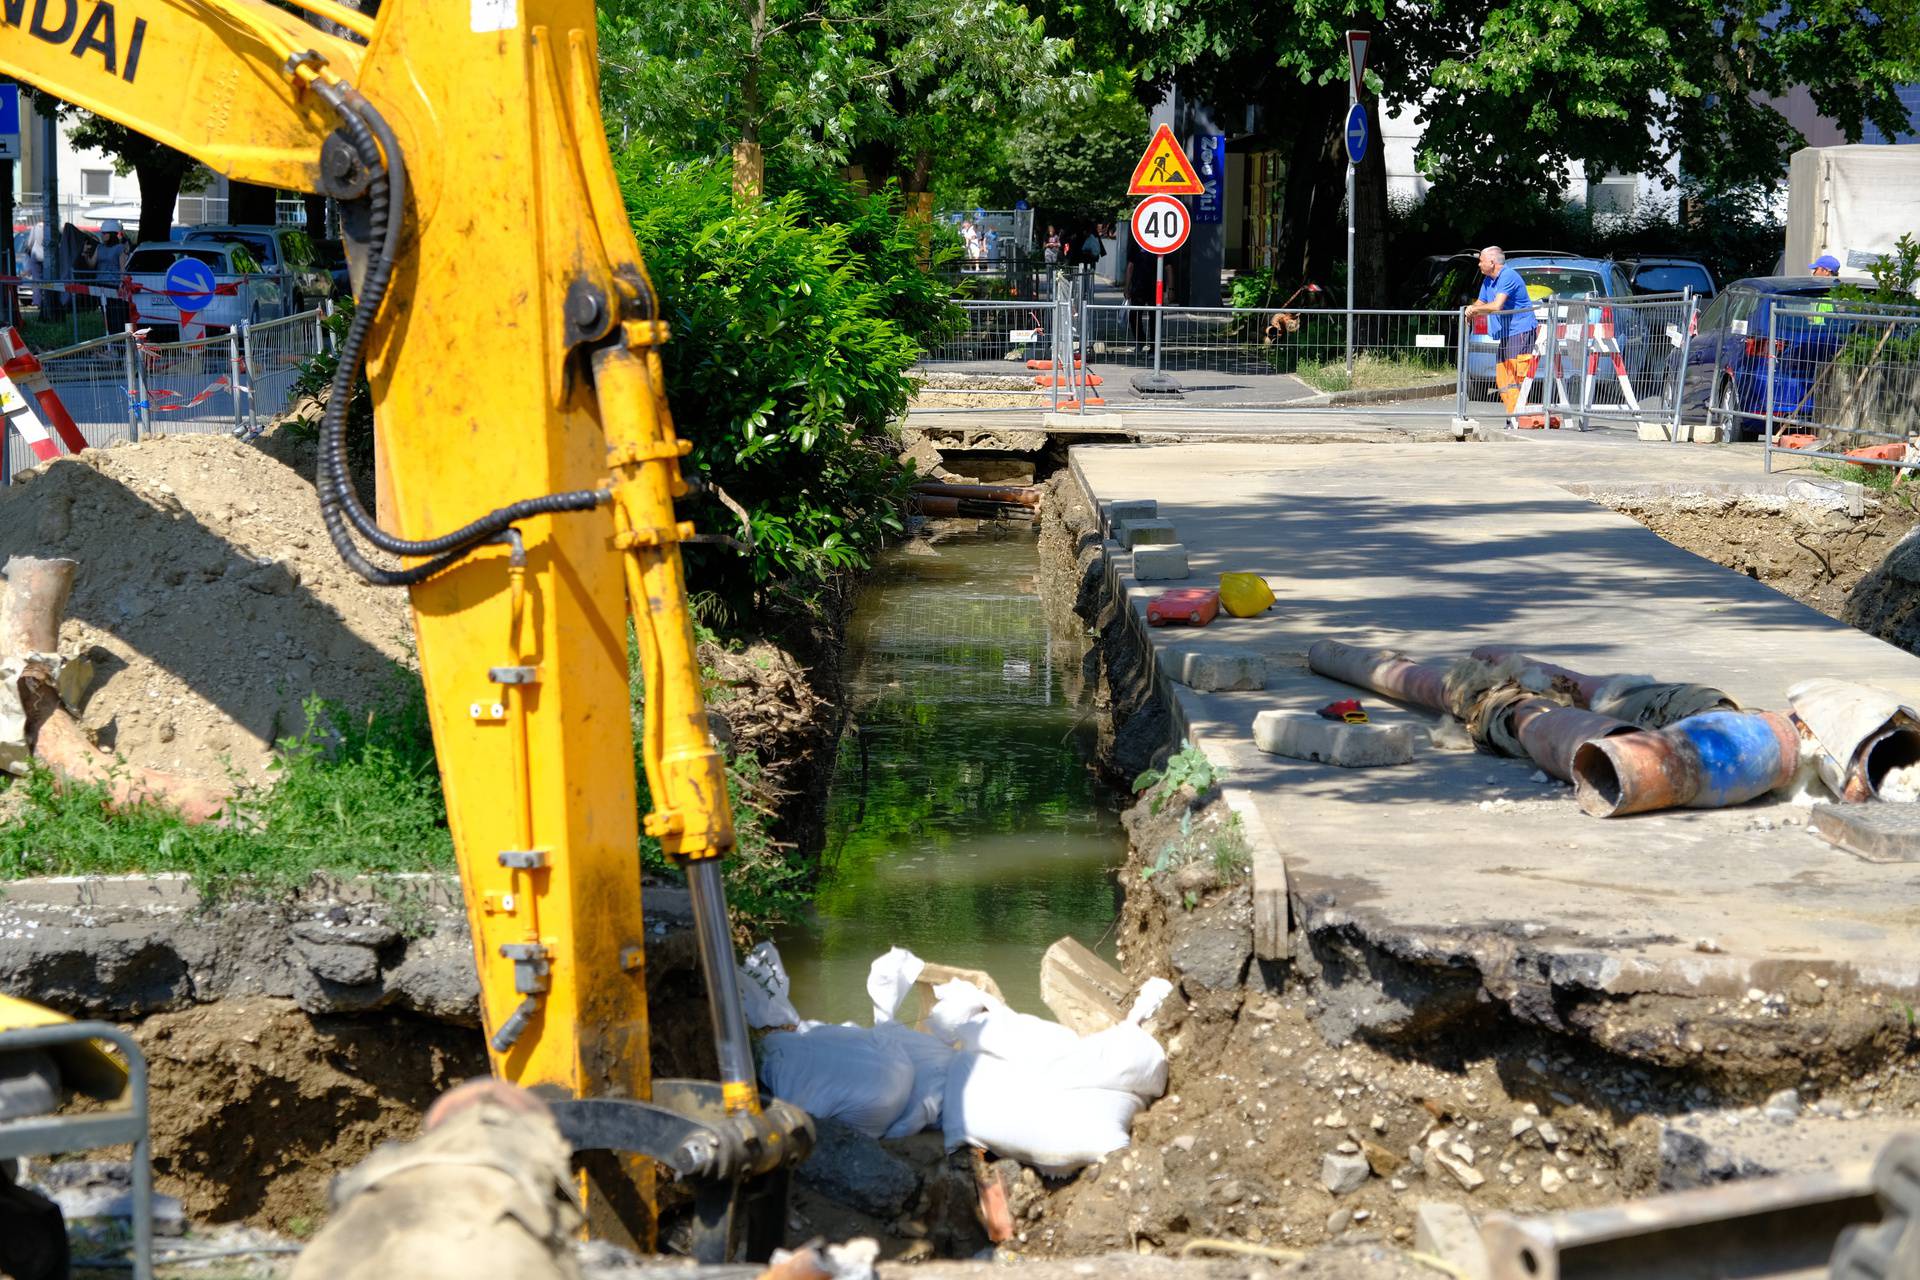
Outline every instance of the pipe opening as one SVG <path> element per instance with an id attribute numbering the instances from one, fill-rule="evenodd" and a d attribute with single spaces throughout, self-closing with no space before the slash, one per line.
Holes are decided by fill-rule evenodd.
<path id="1" fill-rule="evenodd" d="M 1897 770 L 1904 770 L 1920 764 L 1920 729 L 1898 728 L 1890 731 L 1869 749 L 1864 764 L 1864 771 L 1873 794 L 1879 795 L 1890 774 Z M 1909 781 L 1906 790 L 1915 790 L 1913 781 Z"/>
<path id="2" fill-rule="evenodd" d="M 1591 741 L 1581 745 L 1575 752 L 1572 763 L 1572 778 L 1576 785 L 1581 808 L 1591 814 L 1606 816 L 1619 805 L 1622 794 L 1622 785 L 1614 761 L 1597 743 Z"/>

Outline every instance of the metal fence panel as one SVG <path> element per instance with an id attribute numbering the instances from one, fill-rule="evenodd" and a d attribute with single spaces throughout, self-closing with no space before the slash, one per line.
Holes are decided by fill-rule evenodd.
<path id="1" fill-rule="evenodd" d="M 293 387 L 301 367 L 322 347 L 322 314 L 315 310 L 284 319 L 247 326 L 242 330 L 243 369 L 246 376 L 247 406 L 251 419 L 249 430 L 254 434 L 292 407 Z"/>
<path id="2" fill-rule="evenodd" d="M 1733 370 L 1731 411 L 1739 420 L 1760 422 L 1766 467 L 1771 471 L 1777 452 L 1865 465 L 1912 465 L 1917 461 L 1913 441 L 1920 433 L 1920 312 L 1894 308 L 1866 308 L 1854 303 L 1817 303 L 1770 308 L 1764 336 L 1749 335 L 1741 352 L 1749 361 Z"/>

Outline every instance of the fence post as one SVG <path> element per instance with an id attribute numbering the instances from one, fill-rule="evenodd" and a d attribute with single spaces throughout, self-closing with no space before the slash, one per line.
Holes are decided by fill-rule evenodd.
<path id="1" fill-rule="evenodd" d="M 133 327 L 130 321 L 124 324 L 123 340 L 125 347 L 125 371 L 127 382 L 129 425 L 129 443 L 138 443 L 141 433 L 141 419 L 142 407 L 136 371 L 137 360 Z"/>
<path id="2" fill-rule="evenodd" d="M 229 377 L 229 388 L 232 401 L 234 422 L 233 433 L 239 436 L 243 431 L 241 412 L 240 389 L 241 361 L 239 339 L 239 330 L 229 328 L 228 335 Z"/>
<path id="3" fill-rule="evenodd" d="M 242 366 L 248 378 L 247 409 L 248 435 L 257 435 L 261 429 L 258 416 L 258 401 L 259 373 L 253 336 L 253 325 L 244 321 L 240 327 L 243 362 Z"/>
<path id="4" fill-rule="evenodd" d="M 1680 354 L 1677 373 L 1674 383 L 1674 394 L 1671 414 L 1670 443 L 1680 443 L 1683 426 L 1683 406 L 1691 345 L 1698 309 L 1698 301 L 1689 284 L 1683 294 L 1686 306 L 1679 350 Z"/>
<path id="5" fill-rule="evenodd" d="M 1463 423 L 1467 419 L 1469 402 L 1467 362 L 1469 338 L 1471 323 L 1462 307 L 1457 314 L 1456 368 L 1457 374 L 1456 399 L 1456 418 Z"/>
<path id="6" fill-rule="evenodd" d="M 1776 339 L 1779 306 L 1770 306 L 1767 330 L 1767 373 L 1765 381 L 1765 413 L 1763 441 L 1763 472 L 1770 474 L 1772 470 L 1772 455 L 1774 447 L 1774 408 L 1778 355 Z M 1734 434 L 1737 429 L 1729 424 L 1729 439 L 1737 438 Z M 1732 419 L 1737 421 L 1737 410 Z"/>
<path id="7" fill-rule="evenodd" d="M 333 338 L 329 322 L 334 314 L 335 305 L 333 300 L 330 296 L 322 302 L 322 314 L 319 323 L 320 349 L 330 354 L 333 349 Z"/>
<path id="8" fill-rule="evenodd" d="M 1557 380 L 1560 336 L 1559 329 L 1559 303 L 1557 297 L 1550 295 L 1547 301 L 1547 368 L 1540 374 L 1543 428 L 1551 429 L 1553 425 L 1554 386 Z"/>

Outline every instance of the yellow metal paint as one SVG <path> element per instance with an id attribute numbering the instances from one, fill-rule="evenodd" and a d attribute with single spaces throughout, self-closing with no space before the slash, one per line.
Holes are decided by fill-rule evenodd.
<path id="1" fill-rule="evenodd" d="M 68 1089 L 77 1090 L 99 1099 L 110 1101 L 121 1096 L 127 1085 L 127 1068 L 92 1040 L 60 1046 L 51 1051 L 63 1073 L 63 1083 Z M 19 998 L 0 994 L 0 1035 L 12 1031 L 66 1024 L 72 1021 L 67 1015 Z M 0 1040 L 0 1056 L 4 1056 L 4 1040 Z"/>
<path id="2" fill-rule="evenodd" d="M 336 124 L 283 70 L 288 50 L 313 48 L 327 60 L 319 74 L 354 84 L 398 135 L 411 178 L 403 251 L 368 350 L 380 452 L 390 470 L 395 533 L 412 539 L 438 534 L 513 499 L 612 483 L 612 508 L 525 521 L 526 572 L 513 570 L 507 546 L 491 547 L 412 592 L 413 615 L 490 1034 L 522 1001 L 504 945 L 544 944 L 551 971 L 537 1017 L 494 1067 L 505 1078 L 578 1096 L 648 1097 L 648 1033 L 626 647 L 629 605 L 647 670 L 645 767 L 657 808 L 647 821 L 669 851 L 693 858 L 721 856 L 734 843 L 721 763 L 710 744 L 698 678 L 672 499 L 685 491 L 655 350 L 665 326 L 625 321 L 590 360 L 565 346 L 565 291 L 584 279 L 617 303 L 651 294 L 614 180 L 600 116 L 591 0 L 386 0 L 364 48 L 319 33 L 298 16 L 254 0 L 76 0 L 80 7 L 113 3 L 118 27 L 143 20 L 145 41 L 133 83 L 25 29 L 0 26 L 0 69 L 171 143 L 233 178 L 313 190 L 321 142 Z M 599 1162 L 589 1180 L 590 1217 L 599 1233 L 649 1246 L 651 1189 L 637 1161 Z M 529 871 L 500 866 L 501 851 L 543 849 L 547 866 Z M 488 672 L 500 666 L 537 666 L 537 683 L 494 685 Z M 749 1082 L 729 1081 L 730 1107 L 757 1109 Z"/>

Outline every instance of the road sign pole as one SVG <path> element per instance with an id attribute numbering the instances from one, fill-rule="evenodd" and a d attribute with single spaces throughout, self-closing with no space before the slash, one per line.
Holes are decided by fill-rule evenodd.
<path id="1" fill-rule="evenodd" d="M 1350 69 L 1350 104 L 1344 128 L 1343 140 L 1348 161 L 1346 189 L 1347 220 L 1346 291 L 1346 311 L 1345 322 L 1347 387 L 1351 389 L 1354 376 L 1354 329 L 1356 237 L 1356 171 L 1367 146 L 1377 145 L 1377 141 L 1370 138 L 1370 130 L 1365 118 L 1359 115 L 1360 94 L 1367 51 L 1370 43 L 1370 32 L 1350 30 L 1344 34 Z M 1359 129 L 1359 146 L 1355 146 L 1355 128 Z"/>
<path id="2" fill-rule="evenodd" d="M 1154 374 L 1159 375 L 1162 370 L 1162 325 L 1164 306 L 1164 278 L 1165 256 L 1156 254 L 1154 342 Z"/>
<path id="3" fill-rule="evenodd" d="M 1355 165 L 1348 164 L 1346 185 L 1347 219 L 1346 321 L 1345 332 L 1347 388 L 1352 389 L 1354 369 L 1353 316 L 1355 301 L 1354 266 L 1356 237 L 1355 212 Z"/>

